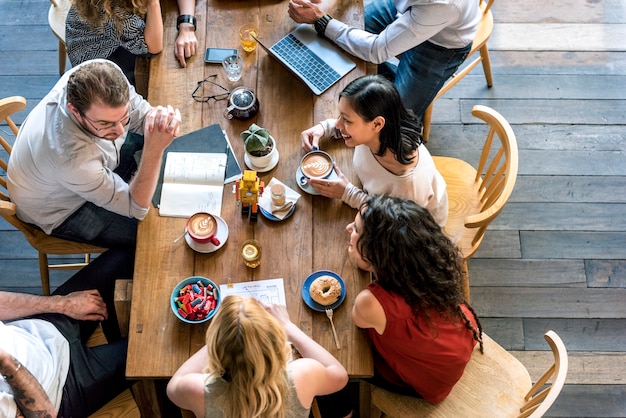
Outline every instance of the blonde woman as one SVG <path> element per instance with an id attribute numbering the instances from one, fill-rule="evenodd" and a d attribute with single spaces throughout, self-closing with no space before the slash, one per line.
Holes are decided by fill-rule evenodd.
<path id="1" fill-rule="evenodd" d="M 206 334 L 206 345 L 183 364 L 174 375 L 167 386 L 167 395 L 178 407 L 192 411 L 198 417 L 265 417 L 270 418 L 297 417 L 308 418 L 314 397 L 334 393 L 345 387 L 349 379 L 345 368 L 328 352 L 309 337 L 290 321 L 286 308 L 281 305 L 262 306 L 256 299 L 237 296 L 227 296 L 223 301 Z M 288 340 L 303 357 L 290 361 L 291 351 Z"/>

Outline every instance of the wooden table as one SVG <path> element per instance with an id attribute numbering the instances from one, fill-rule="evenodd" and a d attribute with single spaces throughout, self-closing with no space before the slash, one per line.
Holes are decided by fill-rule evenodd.
<path id="1" fill-rule="evenodd" d="M 181 240 L 176 244 L 172 241 L 184 231 L 185 219 L 160 217 L 154 208 L 139 226 L 130 323 L 126 377 L 142 382 L 137 395 L 143 416 L 161 417 L 161 403 L 153 382 L 171 377 L 180 365 L 204 344 L 206 324 L 193 326 L 180 322 L 170 310 L 169 299 L 173 286 L 185 277 L 196 275 L 208 277 L 220 284 L 232 281 L 245 281 L 284 277 L 288 309 L 292 321 L 339 359 L 352 377 L 372 376 L 373 368 L 370 348 L 364 333 L 352 324 L 351 309 L 355 296 L 369 282 L 369 276 L 356 268 L 347 255 L 348 235 L 344 228 L 355 217 L 355 211 L 341 202 L 301 192 L 295 182 L 295 171 L 304 152 L 301 146 L 300 132 L 317 122 L 336 115 L 338 95 L 348 82 L 365 73 L 365 66 L 362 62 L 346 77 L 321 96 L 314 96 L 309 89 L 260 48 L 249 54 L 242 51 L 238 39 L 238 27 L 248 21 L 259 21 L 260 38 L 271 45 L 296 25 L 287 15 L 287 2 L 240 0 L 236 2 L 198 0 L 196 5 L 198 52 L 189 62 L 187 69 L 182 69 L 174 58 L 172 44 L 176 34 L 175 24 L 177 13 L 175 1 L 162 2 L 166 45 L 162 54 L 152 58 L 148 99 L 154 105 L 169 104 L 181 110 L 184 134 L 217 122 L 226 130 L 242 168 L 244 164 L 243 144 L 238 134 L 254 122 L 269 129 L 277 143 L 281 159 L 275 169 L 259 175 L 266 184 L 275 177 L 302 194 L 293 216 L 282 222 L 271 222 L 261 215 L 255 224 L 241 216 L 241 208 L 237 206 L 232 183 L 225 186 L 221 215 L 229 226 L 228 240 L 220 250 L 211 254 L 196 253 Z M 333 270 L 344 279 L 347 289 L 346 301 L 335 311 L 334 320 L 342 348 L 336 350 L 329 322 L 325 314 L 313 311 L 301 300 L 301 286 L 308 274 L 321 269 Z M 260 112 L 254 119 L 246 121 L 228 120 L 223 117 L 226 101 L 198 103 L 190 97 L 199 80 L 216 73 L 218 82 L 231 89 L 242 84 L 254 90 L 260 100 Z M 229 83 L 220 66 L 203 63 L 204 48 L 209 47 L 237 47 L 244 58 L 244 76 L 239 82 Z M 341 20 L 362 25 L 362 0 L 350 0 L 337 5 L 323 4 L 323 8 Z M 239 255 L 240 242 L 249 238 L 259 239 L 263 247 L 263 261 L 257 269 L 247 269 Z M 322 144 L 350 179 L 356 180 L 352 167 L 352 150 L 339 142 Z"/>

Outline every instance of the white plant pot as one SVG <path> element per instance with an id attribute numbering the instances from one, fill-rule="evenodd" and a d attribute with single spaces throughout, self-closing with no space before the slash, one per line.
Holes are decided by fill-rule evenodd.
<path id="1" fill-rule="evenodd" d="M 259 168 L 264 168 L 270 165 L 274 157 L 277 152 L 277 144 L 274 138 L 270 136 L 274 144 L 271 152 L 266 155 L 260 157 L 252 155 L 246 151 L 247 156 L 253 166 Z"/>

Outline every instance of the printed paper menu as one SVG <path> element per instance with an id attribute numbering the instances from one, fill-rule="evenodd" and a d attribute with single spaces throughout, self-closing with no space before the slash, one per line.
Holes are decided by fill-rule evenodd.
<path id="1" fill-rule="evenodd" d="M 238 295 L 244 297 L 252 297 L 264 304 L 276 303 L 277 304 L 286 305 L 286 301 L 283 278 L 278 278 L 274 279 L 268 279 L 264 280 L 224 284 L 220 285 L 221 299 L 229 295 Z"/>

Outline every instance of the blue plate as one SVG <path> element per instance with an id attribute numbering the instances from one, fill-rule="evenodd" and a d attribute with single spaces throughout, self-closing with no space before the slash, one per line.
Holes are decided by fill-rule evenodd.
<path id="1" fill-rule="evenodd" d="M 305 280 L 302 287 L 302 297 L 305 303 L 312 309 L 321 312 L 325 312 L 326 308 L 336 309 L 344 301 L 346 294 L 346 290 L 345 285 L 341 277 L 332 271 L 324 270 L 319 270 L 308 276 Z M 325 275 L 332 276 L 339 281 L 341 288 L 341 294 L 338 300 L 330 306 L 325 306 L 318 303 L 313 300 L 310 295 L 310 286 L 315 279 Z"/>
<path id="2" fill-rule="evenodd" d="M 281 219 L 275 216 L 271 213 L 259 205 L 258 208 L 259 208 L 262 215 L 266 218 L 272 221 L 277 221 L 277 222 L 285 220 L 291 216 L 295 210 L 296 206 L 296 204 L 292 205 L 290 209 L 286 215 L 283 219 Z"/>

